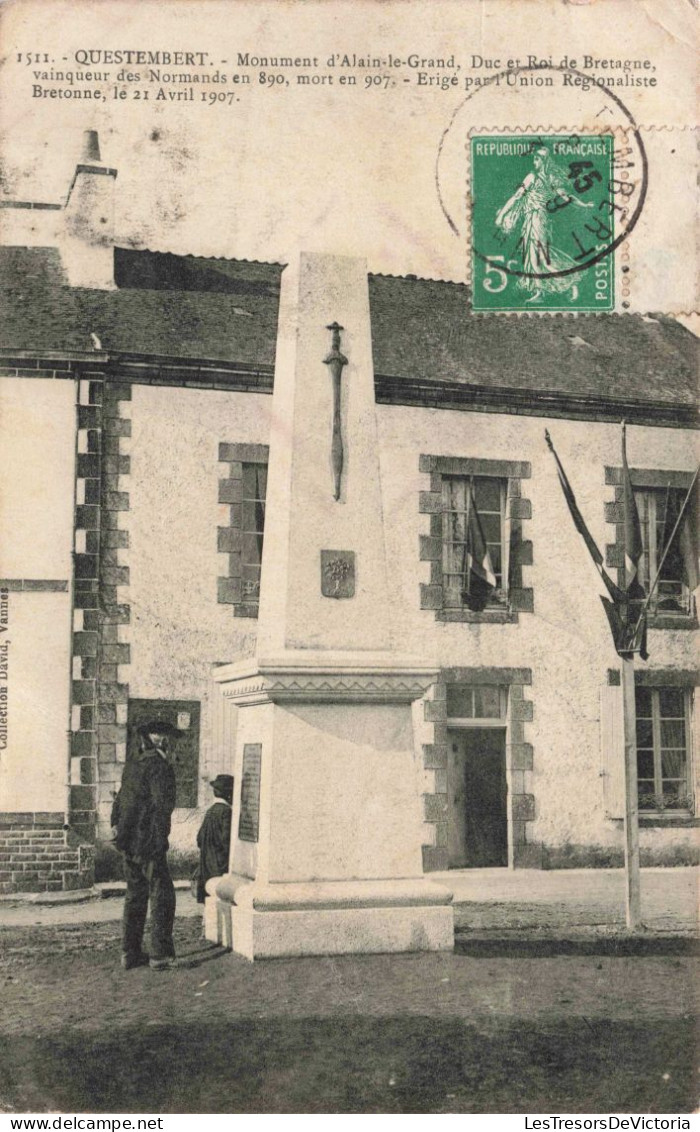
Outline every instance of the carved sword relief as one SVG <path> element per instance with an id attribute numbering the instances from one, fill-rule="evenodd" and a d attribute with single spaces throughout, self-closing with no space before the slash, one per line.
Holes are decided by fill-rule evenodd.
<path id="1" fill-rule="evenodd" d="M 341 414 L 341 380 L 343 367 L 348 364 L 348 359 L 340 350 L 340 333 L 344 328 L 335 321 L 326 328 L 332 332 L 331 350 L 324 360 L 324 364 L 330 367 L 333 385 L 333 414 L 331 458 L 334 482 L 334 497 L 336 501 L 340 498 L 341 482 L 344 459 L 344 453 L 342 439 Z"/>

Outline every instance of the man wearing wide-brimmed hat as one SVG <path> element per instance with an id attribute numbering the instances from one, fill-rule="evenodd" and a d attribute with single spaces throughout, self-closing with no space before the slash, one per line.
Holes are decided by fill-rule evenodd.
<path id="1" fill-rule="evenodd" d="M 200 851 L 200 859 L 197 877 L 197 899 L 199 903 L 204 903 L 206 896 L 206 883 L 212 877 L 220 876 L 228 871 L 234 778 L 226 774 L 219 774 L 209 782 L 214 794 L 214 802 L 207 811 L 197 836 L 197 841 Z"/>
<path id="2" fill-rule="evenodd" d="M 126 970 L 148 964 L 154 969 L 163 970 L 174 965 L 173 929 L 175 910 L 175 892 L 167 861 L 167 854 L 172 812 L 175 806 L 176 787 L 174 771 L 168 759 L 169 744 L 180 734 L 170 723 L 154 721 L 139 728 L 140 751 L 125 764 L 120 790 L 113 805 L 111 824 L 116 828 L 115 845 L 124 854 L 124 868 L 127 885 L 122 924 L 122 965 Z M 143 935 L 149 900 L 151 913 L 151 956 L 143 951 Z"/>

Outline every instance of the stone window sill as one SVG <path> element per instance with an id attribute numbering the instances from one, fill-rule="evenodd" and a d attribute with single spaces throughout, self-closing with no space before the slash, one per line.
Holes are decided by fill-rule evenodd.
<path id="1" fill-rule="evenodd" d="M 446 622 L 453 622 L 487 624 L 512 624 L 518 622 L 518 613 L 512 610 L 497 608 L 492 608 L 479 612 L 457 609 L 444 609 L 436 611 L 436 620 Z"/>
<path id="2" fill-rule="evenodd" d="M 639 812 L 639 828 L 700 828 L 700 818 L 690 814 L 678 812 L 665 814 L 647 813 Z M 617 825 L 623 825 L 623 819 L 615 819 Z"/>
<path id="3" fill-rule="evenodd" d="M 696 614 L 667 613 L 654 612 L 649 614 L 648 619 L 648 628 L 655 630 L 693 630 L 698 628 L 698 621 Z"/>

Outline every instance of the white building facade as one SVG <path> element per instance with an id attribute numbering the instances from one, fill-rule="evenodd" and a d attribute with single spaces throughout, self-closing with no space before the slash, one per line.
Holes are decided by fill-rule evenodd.
<path id="1" fill-rule="evenodd" d="M 571 521 L 543 435 L 548 427 L 588 525 L 613 574 L 622 564 L 620 420 L 628 421 L 628 456 L 645 538 L 644 570 L 652 575 L 697 463 L 694 336 L 671 319 L 627 316 L 480 318 L 470 314 L 468 288 L 456 283 L 371 275 L 361 261 L 310 255 L 282 266 L 113 248 L 109 218 L 116 178 L 91 136 L 65 208 L 6 207 L 0 385 L 4 540 L 0 591 L 7 614 L 6 733 L 0 759 L 1 891 L 86 887 L 111 867 L 109 813 L 139 722 L 163 716 L 180 729 L 172 848 L 190 855 L 211 778 L 223 770 L 236 775 L 230 900 L 250 910 L 244 924 L 251 954 L 276 953 L 266 933 L 270 915 L 310 915 L 301 934 L 313 936 L 318 917 L 350 908 L 373 947 L 448 946 L 446 900 L 424 874 L 454 867 L 548 868 L 620 865 L 623 853 L 622 712 L 619 665 L 602 605 L 598 575 Z M 649 661 L 637 663 L 638 760 L 642 862 L 689 864 L 697 855 L 696 572 L 687 548 L 695 533 L 691 512 L 667 559 L 649 622 Z M 471 609 L 464 595 L 464 516 L 468 498 L 476 502 L 498 585 L 484 609 Z M 334 950 L 322 928 L 315 950 Z"/>

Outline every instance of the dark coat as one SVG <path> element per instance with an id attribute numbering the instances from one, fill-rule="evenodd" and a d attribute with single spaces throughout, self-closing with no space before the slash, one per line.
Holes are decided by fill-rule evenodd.
<path id="1" fill-rule="evenodd" d="M 197 836 L 197 843 L 200 849 L 200 861 L 197 878 L 197 901 L 203 903 L 206 895 L 205 884 L 211 877 L 220 876 L 228 871 L 232 811 L 231 806 L 223 800 L 212 805 L 207 811 Z"/>
<path id="2" fill-rule="evenodd" d="M 168 848 L 172 812 L 175 805 L 176 786 L 173 768 L 156 750 L 147 750 L 128 760 L 124 768 L 121 787 L 113 805 L 111 823 L 116 829 L 115 843 L 117 848 L 135 861 L 146 862 L 165 854 Z"/>

